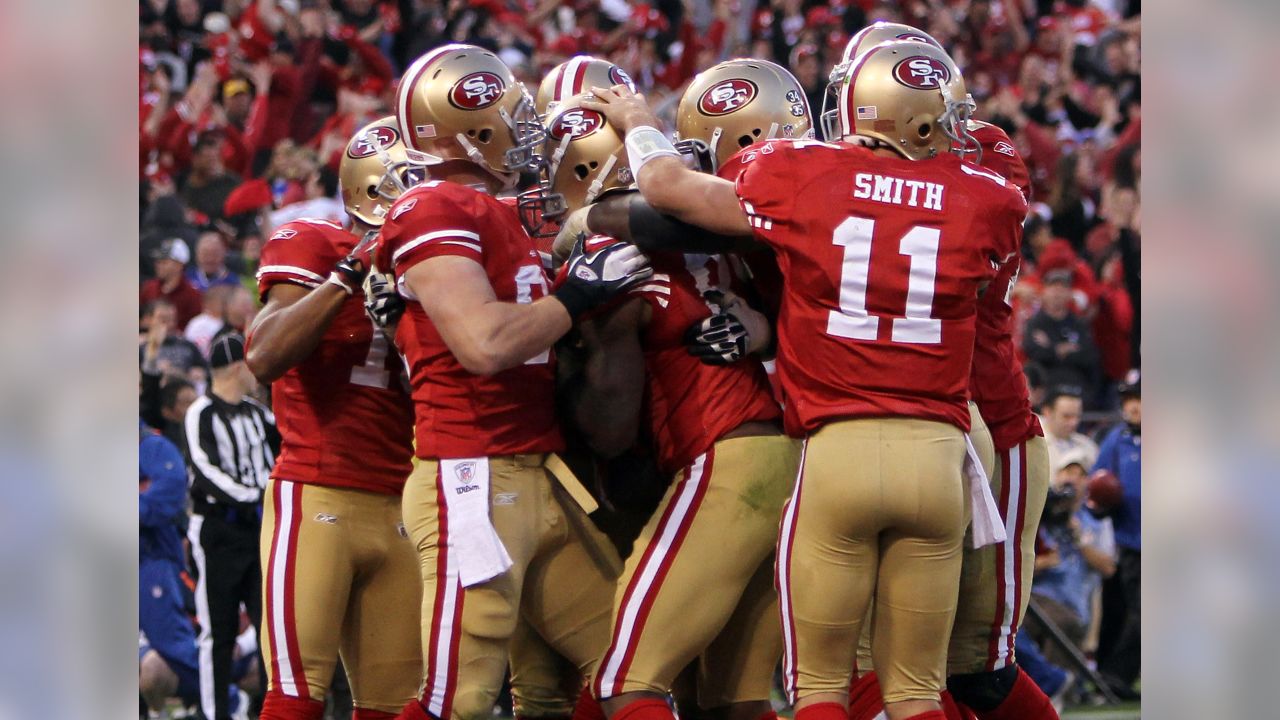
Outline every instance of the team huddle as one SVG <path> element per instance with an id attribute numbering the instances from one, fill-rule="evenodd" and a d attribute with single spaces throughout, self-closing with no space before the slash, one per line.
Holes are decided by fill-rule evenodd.
<path id="1" fill-rule="evenodd" d="M 258 280 L 264 307 L 250 331 L 246 359 L 257 378 L 269 382 L 282 444 L 264 507 L 262 652 L 270 684 L 261 718 L 318 718 L 339 655 L 349 678 L 357 720 L 487 718 L 508 679 L 519 718 L 598 720 L 776 719 L 770 700 L 776 668 L 799 720 L 1057 718 L 1048 699 L 1014 663 L 1014 639 L 1029 598 L 1037 523 L 1048 487 L 1048 456 L 1012 340 L 1010 295 L 1017 277 L 1029 176 L 1006 134 L 980 120 L 957 65 L 931 36 L 907 25 L 875 23 L 850 40 L 816 121 L 798 81 L 774 62 L 729 60 L 700 73 L 680 99 L 673 143 L 620 67 L 582 55 L 559 65 L 532 96 L 492 51 L 447 44 L 418 58 L 400 79 L 395 112 L 353 136 L 340 162 L 341 194 L 352 225 L 300 219 L 278 227 L 263 249 Z M 638 471 L 660 479 L 657 507 L 625 508 Z"/>

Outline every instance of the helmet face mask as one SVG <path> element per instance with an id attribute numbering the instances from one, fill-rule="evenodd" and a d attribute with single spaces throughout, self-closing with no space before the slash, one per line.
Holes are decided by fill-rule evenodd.
<path id="1" fill-rule="evenodd" d="M 812 138 L 812 120 L 803 87 L 787 70 L 769 61 L 753 59 L 736 59 L 720 63 L 699 74 L 691 83 L 682 96 L 676 112 L 677 138 L 676 149 L 691 160 L 692 165 L 706 172 L 715 172 L 743 148 L 756 142 L 779 137 Z"/>

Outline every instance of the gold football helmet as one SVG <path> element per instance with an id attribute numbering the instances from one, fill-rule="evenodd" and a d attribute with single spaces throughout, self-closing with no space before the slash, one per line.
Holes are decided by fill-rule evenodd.
<path id="1" fill-rule="evenodd" d="M 869 49 L 881 43 L 896 40 L 915 40 L 928 43 L 945 50 L 939 42 L 925 31 L 906 24 L 883 21 L 877 21 L 863 28 L 846 43 L 840 63 L 835 66 L 829 76 L 829 84 L 837 84 L 847 71 L 848 65 L 864 50 Z"/>
<path id="2" fill-rule="evenodd" d="M 915 40 L 894 40 L 879 44 L 858 54 L 839 82 L 836 106 L 832 114 L 823 116 L 824 132 L 828 140 L 845 139 L 855 135 L 869 138 L 911 160 L 924 159 L 952 149 L 953 143 L 966 147 L 976 143 L 966 127 L 973 108 L 967 94 L 963 78 L 944 51 L 928 43 Z"/>
<path id="3" fill-rule="evenodd" d="M 756 59 L 735 59 L 722 62 L 697 75 L 681 97 L 676 114 L 676 146 L 683 154 L 692 155 L 704 171 L 713 173 L 741 149 L 755 142 L 776 137 L 812 138 L 813 127 L 810 110 L 803 87 L 790 72 L 775 63 Z"/>
<path id="4" fill-rule="evenodd" d="M 623 139 L 601 113 L 580 106 L 583 100 L 591 96 L 588 92 L 564 99 L 548 122 L 545 154 L 548 158 L 547 173 L 547 193 L 559 206 L 548 213 L 558 217 L 560 213 L 573 211 L 591 204 L 611 191 L 629 188 L 634 181 L 629 165 Z"/>
<path id="5" fill-rule="evenodd" d="M 554 67 L 542 81 L 538 89 L 535 103 L 538 114 L 545 118 L 553 114 L 560 103 L 569 97 L 590 91 L 592 87 L 608 88 L 620 84 L 625 85 L 635 93 L 636 88 L 630 76 L 620 67 L 609 61 L 586 55 L 578 55 Z"/>
<path id="6" fill-rule="evenodd" d="M 341 196 L 347 213 L 370 226 L 380 227 L 389 208 L 401 194 L 422 181 L 425 173 L 421 167 L 416 167 L 409 162 L 395 116 L 385 116 L 361 128 L 348 143 L 339 164 L 339 180 Z"/>
<path id="7" fill-rule="evenodd" d="M 536 151 L 545 135 L 527 91 L 495 53 L 472 45 L 450 44 L 435 49 L 418 58 L 405 72 L 397 91 L 396 104 L 398 127 L 404 140 L 410 162 L 421 165 L 433 165 L 452 160 L 470 161 L 496 176 L 509 188 L 514 186 L 520 172 L 537 170 L 542 162 Z"/>

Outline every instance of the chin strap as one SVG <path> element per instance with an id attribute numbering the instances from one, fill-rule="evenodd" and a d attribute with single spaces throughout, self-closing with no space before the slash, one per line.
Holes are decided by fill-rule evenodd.
<path id="1" fill-rule="evenodd" d="M 616 154 L 610 156 L 588 189 L 585 197 L 584 204 L 589 206 L 601 192 L 605 180 L 616 164 L 618 159 Z"/>

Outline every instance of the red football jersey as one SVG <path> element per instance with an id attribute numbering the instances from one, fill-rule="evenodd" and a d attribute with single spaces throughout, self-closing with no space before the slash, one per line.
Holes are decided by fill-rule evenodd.
<path id="1" fill-rule="evenodd" d="M 1008 449 L 1029 438 L 1043 434 L 1036 414 L 1032 411 L 1027 383 L 1012 335 L 1012 293 L 1020 270 L 1021 256 L 1015 255 L 1003 265 L 978 304 L 975 346 L 970 379 L 970 394 L 990 432 L 996 449 Z M 982 145 L 982 165 L 1002 175 L 1029 199 L 1031 191 L 1029 174 L 1025 165 L 1005 132 L 996 125 L 975 122 L 972 132 Z"/>
<path id="2" fill-rule="evenodd" d="M 454 183 L 431 181 L 409 190 L 393 205 L 383 227 L 374 258 L 376 265 L 393 273 L 401 294 L 408 298 L 407 309 L 398 326 L 396 340 L 408 363 L 416 416 L 417 456 L 430 459 L 493 456 L 558 451 L 564 446 L 554 410 L 554 357 L 548 350 L 518 366 L 486 377 L 465 371 L 402 278 L 415 264 L 437 256 L 451 255 L 472 259 L 483 267 L 499 301 L 529 303 L 548 294 L 548 281 L 534 244 L 522 226 L 514 208 L 482 192 Z"/>
<path id="3" fill-rule="evenodd" d="M 347 299 L 310 355 L 272 384 L 272 404 L 283 443 L 272 476 L 297 482 L 394 494 L 400 493 L 411 470 L 412 442 L 412 405 L 401 384 L 402 363 L 399 356 L 365 314 L 360 294 Z M 324 281 L 335 264 L 352 250 L 358 239 L 340 226 L 323 220 L 296 220 L 279 227 L 263 248 L 257 277 L 260 296 L 264 299 L 275 284 L 288 283 L 314 288 Z"/>
<path id="4" fill-rule="evenodd" d="M 775 139 L 744 155 L 745 167 L 735 186 L 758 239 L 774 247 L 786 282 L 778 324 L 778 372 L 786 400 L 786 425 L 795 436 L 812 432 L 830 419 L 903 416 L 947 422 L 969 430 L 967 403 L 978 291 L 1018 248 L 1021 223 L 1027 207 L 1021 193 L 1001 177 L 949 154 L 923 161 L 881 156 L 857 145 Z"/>
<path id="5" fill-rule="evenodd" d="M 645 300 L 653 311 L 642 337 L 646 369 L 646 409 L 661 471 L 671 474 L 688 465 L 724 435 L 745 422 L 774 420 L 781 416 L 762 365 L 754 356 L 727 366 L 706 365 L 688 353 L 683 336 L 690 326 L 712 315 L 712 307 L 703 299 L 703 293 L 712 289 L 728 290 L 731 286 L 731 269 L 720 255 L 657 253 L 650 256 L 655 275 L 644 284 L 628 292 Z"/>

